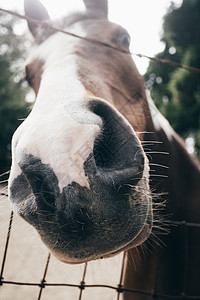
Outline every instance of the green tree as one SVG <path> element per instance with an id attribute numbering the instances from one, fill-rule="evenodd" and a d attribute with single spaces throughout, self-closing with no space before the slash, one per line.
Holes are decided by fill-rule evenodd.
<path id="1" fill-rule="evenodd" d="M 178 69 L 155 62 L 150 62 L 145 78 L 147 87 L 151 90 L 151 94 L 155 102 L 161 111 L 170 122 L 176 131 L 184 138 L 191 136 L 194 138 L 196 151 L 200 157 L 200 75 L 182 69 Z M 163 29 L 163 35 L 162 40 L 165 44 L 165 48 L 163 52 L 158 54 L 157 57 L 173 60 L 184 64 L 200 68 L 200 42 L 199 38 L 200 26 L 200 0 L 183 0 L 182 6 L 178 9 L 173 2 L 164 18 Z"/>
<path id="2" fill-rule="evenodd" d="M 24 41 L 23 37 L 15 35 L 13 30 L 17 20 L 8 15 L 2 14 L 0 12 L 0 171 L 1 173 L 8 170 L 10 166 L 11 157 L 10 148 L 11 139 L 14 131 L 20 124 L 22 119 L 26 117 L 28 112 L 28 104 L 24 101 L 27 88 L 23 86 L 23 73 L 22 68 L 23 62 L 23 58 L 25 51 Z"/>

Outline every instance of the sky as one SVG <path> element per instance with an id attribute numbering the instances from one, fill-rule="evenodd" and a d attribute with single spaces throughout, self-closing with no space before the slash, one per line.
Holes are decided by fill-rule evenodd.
<path id="1" fill-rule="evenodd" d="M 164 45 L 160 40 L 162 33 L 162 27 L 163 17 L 171 3 L 171 0 L 109 0 L 109 20 L 119 24 L 128 30 L 131 36 L 132 41 L 130 50 L 134 53 L 144 54 L 148 56 L 153 56 L 164 49 Z M 41 0 L 47 9 L 52 19 L 57 19 L 75 10 L 83 10 L 84 6 L 82 0 Z M 16 10 L 21 13 L 23 13 L 23 0 L 0 0 L 0 7 L 2 8 Z M 144 74 L 148 66 L 149 60 L 145 58 L 139 58 L 133 55 L 133 58 L 141 74 Z M 25 25 L 20 25 L 18 28 L 19 33 L 26 28 Z M 175 4 L 179 7 L 183 0 L 174 0 Z"/>

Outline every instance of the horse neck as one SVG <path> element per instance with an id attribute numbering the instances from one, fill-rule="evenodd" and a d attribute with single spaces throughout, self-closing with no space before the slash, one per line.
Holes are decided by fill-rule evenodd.
<path id="1" fill-rule="evenodd" d="M 144 140 L 150 140 L 160 142 L 157 144 L 152 142 L 152 146 L 151 150 L 146 150 L 148 156 L 149 156 L 151 172 L 150 183 L 152 190 L 158 193 L 163 193 L 167 195 L 163 197 L 167 200 L 167 213 L 173 213 L 173 218 L 177 219 L 186 220 L 192 222 L 199 222 L 200 191 L 200 172 L 199 163 L 196 158 L 189 154 L 182 139 L 176 134 L 162 115 L 162 119 L 159 116 L 160 124 L 155 126 L 155 123 L 152 118 L 148 118 L 148 132 L 154 132 L 154 134 L 148 133 L 144 136 Z M 165 127 L 169 125 L 169 128 Z"/>

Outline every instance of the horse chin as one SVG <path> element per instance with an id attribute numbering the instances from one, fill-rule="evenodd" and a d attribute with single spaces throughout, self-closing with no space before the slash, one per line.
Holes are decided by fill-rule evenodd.
<path id="1" fill-rule="evenodd" d="M 76 244 L 76 249 L 68 251 L 68 249 L 65 249 L 65 246 L 62 247 L 48 244 L 42 237 L 43 241 L 50 250 L 51 253 L 59 260 L 64 263 L 71 264 L 78 264 L 100 259 L 104 259 L 112 257 L 122 252 L 127 251 L 131 249 L 139 246 L 147 240 L 151 234 L 153 223 L 153 219 L 152 206 L 151 201 L 148 203 L 146 203 L 147 209 L 146 217 L 141 225 L 140 223 L 140 228 L 136 234 L 128 233 L 129 237 L 124 243 L 119 243 L 119 239 L 115 244 L 114 238 L 112 246 L 108 249 L 106 246 L 104 250 L 99 251 L 100 245 L 102 241 L 102 237 L 103 237 L 104 245 L 106 245 L 109 238 L 109 236 L 105 236 L 97 237 L 94 237 L 94 240 L 90 239 L 89 247 L 85 247 L 81 242 Z M 64 245 L 65 241 L 62 241 L 62 245 Z M 122 237 L 119 238 L 122 240 Z M 90 249 L 90 245 L 92 246 Z"/>
<path id="2" fill-rule="evenodd" d="M 94 254 L 88 257 L 79 258 L 73 257 L 68 257 L 68 255 L 64 253 L 51 250 L 51 253 L 59 260 L 64 263 L 71 264 L 79 264 L 88 262 L 94 260 L 110 258 L 122 252 L 127 251 L 131 249 L 139 246 L 145 242 L 149 237 L 151 233 L 152 223 L 150 220 L 149 224 L 148 221 L 147 221 L 142 228 L 138 235 L 136 236 L 129 242 L 123 246 L 119 248 L 103 254 L 99 255 Z M 150 216 L 148 216 L 148 219 L 151 220 Z"/>

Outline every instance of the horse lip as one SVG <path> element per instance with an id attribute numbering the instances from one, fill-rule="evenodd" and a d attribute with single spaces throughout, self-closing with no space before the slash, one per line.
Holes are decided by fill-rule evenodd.
<path id="1" fill-rule="evenodd" d="M 151 233 L 151 229 L 148 224 L 144 224 L 144 225 L 141 230 L 136 237 L 135 237 L 127 244 L 121 248 L 115 251 L 110 253 L 103 256 L 103 258 L 108 258 L 120 253 L 131 249 L 132 248 L 134 248 L 140 245 L 147 240 L 149 236 Z"/>
<path id="2" fill-rule="evenodd" d="M 55 256 L 61 261 L 64 263 L 73 264 L 80 264 L 89 262 L 92 260 L 104 259 L 112 257 L 122 252 L 129 250 L 138 246 L 147 240 L 151 233 L 151 226 L 149 226 L 146 222 L 136 237 L 133 238 L 129 243 L 124 246 L 120 248 L 115 251 L 111 252 L 101 256 L 93 256 L 85 259 L 81 259 L 73 261 L 67 259 L 63 257 L 61 259 L 57 253 L 52 251 Z"/>

